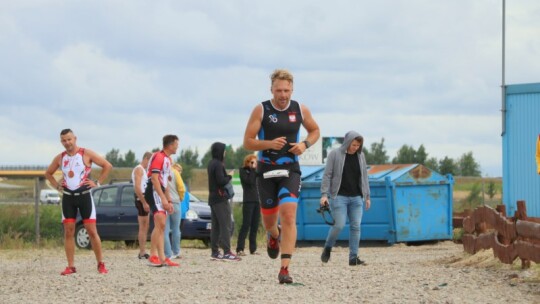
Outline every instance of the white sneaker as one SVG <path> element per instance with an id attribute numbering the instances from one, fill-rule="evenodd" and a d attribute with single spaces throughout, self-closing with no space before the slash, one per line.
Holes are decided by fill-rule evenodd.
<path id="1" fill-rule="evenodd" d="M 179 254 L 177 255 L 173 255 L 169 258 L 172 259 L 180 259 L 180 255 Z"/>

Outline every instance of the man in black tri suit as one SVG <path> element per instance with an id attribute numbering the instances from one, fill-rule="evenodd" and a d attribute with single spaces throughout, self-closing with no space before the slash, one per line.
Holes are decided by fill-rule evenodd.
<path id="1" fill-rule="evenodd" d="M 320 133 L 318 125 L 312 116 L 310 111 L 306 106 L 291 99 L 293 88 L 293 76 L 288 70 L 278 69 L 271 74 L 271 90 L 273 98 L 259 104 L 253 109 L 246 128 L 243 145 L 248 150 L 258 151 L 257 186 L 261 208 L 263 223 L 267 232 L 267 251 L 270 258 L 276 259 L 281 251 L 281 266 L 278 278 L 280 284 L 294 282 L 289 274 L 288 268 L 295 246 L 297 234 L 296 225 L 296 211 L 300 191 L 301 175 L 298 158 L 303 152 L 319 139 Z M 308 133 L 306 140 L 300 142 L 299 130 L 301 125 L 305 128 Z M 280 222 L 280 227 L 278 227 L 278 217 Z"/>

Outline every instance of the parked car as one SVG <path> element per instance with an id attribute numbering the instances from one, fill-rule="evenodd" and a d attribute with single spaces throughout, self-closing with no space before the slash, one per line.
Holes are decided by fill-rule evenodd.
<path id="1" fill-rule="evenodd" d="M 138 238 L 138 229 L 137 210 L 134 205 L 134 188 L 132 183 L 123 182 L 119 183 L 104 185 L 100 187 L 93 188 L 91 192 L 93 197 L 96 208 L 96 213 L 97 229 L 100 236 L 101 240 L 118 241 L 123 241 L 129 245 L 134 244 Z M 209 244 L 211 227 L 211 213 L 210 208 L 206 202 L 200 200 L 189 192 L 185 192 L 190 198 L 189 208 L 183 216 L 181 222 L 182 239 L 195 239 L 201 240 L 207 245 Z M 90 249 L 91 246 L 88 234 L 82 222 L 82 218 L 77 218 L 75 237 L 77 247 Z M 150 215 L 150 227 L 148 237 L 149 241 L 153 225 L 153 219 Z"/>
<path id="2" fill-rule="evenodd" d="M 40 202 L 43 204 L 59 204 L 61 200 L 59 193 L 57 190 L 56 190 L 45 189 L 40 191 Z"/>

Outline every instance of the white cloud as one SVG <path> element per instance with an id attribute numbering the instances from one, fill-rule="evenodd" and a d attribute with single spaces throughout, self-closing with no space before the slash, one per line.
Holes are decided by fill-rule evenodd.
<path id="1" fill-rule="evenodd" d="M 201 156 L 214 140 L 240 145 L 248 116 L 255 104 L 269 97 L 269 74 L 276 67 L 289 67 L 295 76 L 295 99 L 307 104 L 320 124 L 323 135 L 339 135 L 349 129 L 357 129 L 370 141 L 385 137 L 390 157 L 404 144 L 424 145 L 431 156 L 456 158 L 471 150 L 488 175 L 501 175 L 500 111 L 501 57 L 501 3 L 489 0 L 467 1 L 358 1 L 338 0 L 331 3 L 316 1 L 284 1 L 256 2 L 243 0 L 225 1 L 43 1 L 8 2 L 0 12 L 0 122 L 1 164 L 26 163 L 47 164 L 59 150 L 58 131 L 71 126 L 79 137 L 79 143 L 103 154 L 113 148 L 138 153 L 159 146 L 163 135 L 168 133 L 179 134 L 182 147 L 198 147 Z M 540 63 L 536 59 L 540 50 L 540 2 L 533 0 L 507 2 L 507 83 L 540 82 Z"/>

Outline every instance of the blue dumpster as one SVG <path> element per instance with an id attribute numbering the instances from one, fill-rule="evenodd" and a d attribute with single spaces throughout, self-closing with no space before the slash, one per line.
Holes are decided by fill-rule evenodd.
<path id="1" fill-rule="evenodd" d="M 389 243 L 452 239 L 453 230 L 452 221 L 453 179 L 451 175 L 444 176 L 420 164 L 395 164 L 390 165 L 370 165 L 368 169 L 371 197 L 371 208 L 364 212 L 361 228 L 361 240 L 381 240 Z M 320 214 L 315 211 L 319 207 L 320 193 L 320 186 L 324 170 L 324 166 L 304 166 L 302 170 L 302 186 L 297 216 L 298 240 L 325 240 L 329 229 Z M 348 223 L 339 236 L 339 240 L 348 240 L 349 230 Z"/>

